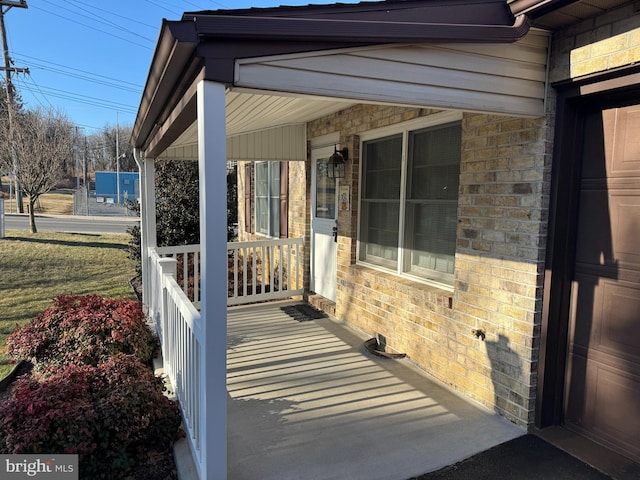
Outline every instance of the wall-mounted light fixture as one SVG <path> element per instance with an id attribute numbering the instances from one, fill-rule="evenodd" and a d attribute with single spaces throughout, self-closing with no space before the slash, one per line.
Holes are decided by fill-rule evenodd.
<path id="1" fill-rule="evenodd" d="M 346 147 L 338 151 L 334 145 L 334 152 L 329 159 L 328 166 L 328 178 L 344 178 L 346 171 L 346 162 L 348 159 L 348 148 Z"/>

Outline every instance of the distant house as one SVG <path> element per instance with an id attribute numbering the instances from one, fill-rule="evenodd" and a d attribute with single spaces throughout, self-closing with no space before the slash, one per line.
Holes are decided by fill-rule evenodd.
<path id="1" fill-rule="evenodd" d="M 139 172 L 124 172 L 100 171 L 95 171 L 95 178 L 96 199 L 98 202 L 123 204 L 126 200 L 137 200 L 139 197 Z M 118 201 L 118 194 L 120 197 L 120 201 Z"/>
<path id="2" fill-rule="evenodd" d="M 142 249 L 145 302 L 164 336 L 176 330 L 183 336 L 164 339 L 165 353 L 171 354 L 188 435 L 201 478 L 224 478 L 226 457 L 226 327 L 227 267 L 233 245 L 226 245 L 225 171 L 227 161 L 238 161 L 239 243 L 254 250 L 236 263 L 269 277 L 269 293 L 294 274 L 293 263 L 302 262 L 302 284 L 287 289 L 379 340 L 390 351 L 403 352 L 420 367 L 461 394 L 493 410 L 524 429 L 564 427 L 640 462 L 640 241 L 640 17 L 637 3 L 620 0 L 466 0 L 391 1 L 185 13 L 181 21 L 164 21 L 131 139 L 142 171 Z M 154 161 L 159 159 L 199 161 L 201 241 L 199 248 L 201 292 L 192 305 L 184 305 L 184 295 L 170 292 L 169 262 L 155 245 Z M 344 176 L 329 176 L 336 151 L 343 153 Z"/>

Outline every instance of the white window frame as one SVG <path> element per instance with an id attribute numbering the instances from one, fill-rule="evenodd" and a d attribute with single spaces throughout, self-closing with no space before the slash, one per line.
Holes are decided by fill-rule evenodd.
<path id="1" fill-rule="evenodd" d="M 444 111 L 424 117 L 406 122 L 364 132 L 359 135 L 361 158 L 364 153 L 364 143 L 370 141 L 394 135 L 403 134 L 402 147 L 402 156 L 400 186 L 400 207 L 399 214 L 400 222 L 398 234 L 398 259 L 395 269 L 361 260 L 361 249 L 363 245 L 361 239 L 362 212 L 363 172 L 364 160 L 360 158 L 359 178 L 358 182 L 360 193 L 358 200 L 358 217 L 357 221 L 358 237 L 356 252 L 356 263 L 374 269 L 435 286 L 453 292 L 453 282 L 445 283 L 440 280 L 413 275 L 409 272 L 403 271 L 404 267 L 405 248 L 403 243 L 405 224 L 406 194 L 408 151 L 408 139 L 409 133 L 423 129 L 462 120 L 463 112 L 459 111 Z"/>
<path id="2" fill-rule="evenodd" d="M 255 162 L 254 175 L 254 206 L 254 216 L 255 234 L 270 238 L 279 238 L 280 213 L 279 192 L 278 195 L 278 207 L 277 211 L 278 217 L 278 232 L 274 235 L 271 230 L 272 222 L 272 198 L 271 194 L 272 170 L 274 168 L 280 168 L 280 162 L 268 161 Z M 262 164 L 267 164 L 267 216 L 268 234 L 259 230 L 259 207 L 260 203 L 258 200 L 258 167 Z M 280 185 L 278 185 L 277 191 L 280 192 Z"/>

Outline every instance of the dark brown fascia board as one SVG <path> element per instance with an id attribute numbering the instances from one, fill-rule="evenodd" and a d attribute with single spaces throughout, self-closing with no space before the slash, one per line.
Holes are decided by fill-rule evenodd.
<path id="1" fill-rule="evenodd" d="M 219 15 L 269 17 L 342 19 L 363 20 L 412 21 L 418 18 L 428 18 L 436 14 L 442 23 L 471 23 L 460 18 L 465 17 L 479 23 L 505 24 L 505 15 L 512 15 L 503 0 L 388 0 L 386 1 L 365 1 L 357 3 L 338 3 L 322 5 L 315 4 L 295 6 L 255 7 L 241 9 L 215 10 L 185 13 L 183 19 L 204 15 Z M 478 11 L 484 15 L 477 16 Z M 477 7 L 483 10 L 473 10 Z M 494 4 L 490 8 L 487 4 Z"/>
<path id="2" fill-rule="evenodd" d="M 511 43 L 521 38 L 529 31 L 530 23 L 526 16 L 513 17 L 510 13 L 505 15 L 506 4 L 479 1 L 473 4 L 474 8 L 490 9 L 501 14 L 502 21 L 511 20 L 513 24 L 503 25 L 432 23 L 400 21 L 372 21 L 298 17 L 211 15 L 184 16 L 185 21 L 192 21 L 202 41 L 198 48 L 197 55 L 205 59 L 206 69 L 206 79 L 230 84 L 234 83 L 234 68 L 236 59 L 286 54 L 395 43 L 427 43 L 450 42 Z M 412 2 L 424 5 L 425 2 Z M 448 0 L 440 3 L 452 3 Z"/>
<path id="3" fill-rule="evenodd" d="M 460 24 L 454 23 L 396 22 L 347 20 L 307 18 L 260 17 L 238 16 L 224 16 L 208 15 L 195 18 L 197 32 L 201 37 L 209 39 L 243 39 L 266 40 L 315 41 L 327 41 L 373 44 L 441 42 L 509 43 L 519 40 L 528 32 L 530 24 L 526 16 L 518 16 L 511 25 Z"/>
<path id="4" fill-rule="evenodd" d="M 155 158 L 173 143 L 191 124 L 197 120 L 197 86 L 202 77 L 202 69 L 200 75 L 194 78 L 186 89 L 183 94 L 176 99 L 176 103 L 170 102 L 168 107 L 163 112 L 163 119 L 156 124 L 157 126 L 150 134 L 145 142 L 143 148 L 148 158 Z"/>
<path id="5" fill-rule="evenodd" d="M 132 132 L 132 142 L 134 147 L 143 148 L 146 141 L 156 124 L 160 115 L 165 108 L 167 100 L 175 90 L 175 86 L 179 81 L 185 68 L 192 59 L 199 40 L 192 22 L 188 22 L 163 20 L 161 31 L 156 49 L 153 56 L 149 72 Z"/>

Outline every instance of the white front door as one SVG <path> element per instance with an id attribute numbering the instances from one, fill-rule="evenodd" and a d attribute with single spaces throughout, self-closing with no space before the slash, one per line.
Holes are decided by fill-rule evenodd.
<path id="1" fill-rule="evenodd" d="M 330 155 L 335 151 L 331 148 L 323 148 L 312 151 L 312 185 L 311 240 L 311 290 L 320 295 L 332 301 L 336 299 L 337 247 L 337 180 L 328 178 L 328 170 L 327 166 Z"/>

